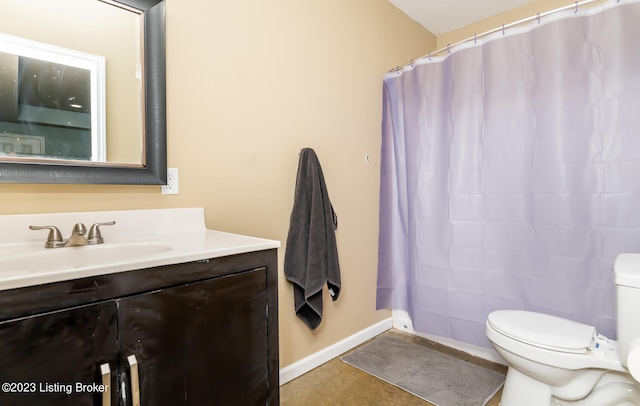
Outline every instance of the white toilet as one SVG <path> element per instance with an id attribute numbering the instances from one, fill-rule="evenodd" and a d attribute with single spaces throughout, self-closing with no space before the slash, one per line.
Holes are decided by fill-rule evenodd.
<path id="1" fill-rule="evenodd" d="M 614 267 L 614 279 L 616 286 L 617 324 L 618 341 L 612 340 L 598 334 L 594 327 L 566 319 L 544 314 L 517 310 L 500 310 L 490 313 L 486 325 L 486 334 L 496 350 L 509 365 L 500 406 L 525 406 L 574 405 L 587 406 L 640 405 L 640 323 L 640 254 L 622 254 L 617 257 Z"/>

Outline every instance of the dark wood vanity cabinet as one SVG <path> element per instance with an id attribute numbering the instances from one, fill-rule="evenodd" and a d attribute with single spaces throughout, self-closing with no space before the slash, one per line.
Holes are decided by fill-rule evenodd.
<path id="1" fill-rule="evenodd" d="M 77 389 L 76 383 L 92 384 L 102 382 L 99 372 L 99 366 L 117 358 L 117 326 L 115 301 L 97 304 L 7 321 L 0 323 L 0 382 L 3 386 L 0 390 L 0 405 L 98 405 L 102 403 L 102 393 L 95 390 L 93 394 L 87 388 Z M 117 399 L 112 395 L 113 405 Z M 100 402 L 93 401 L 99 398 Z"/>
<path id="2" fill-rule="evenodd" d="M 138 391 L 141 405 L 279 405 L 277 313 L 277 258 L 275 249 L 196 262 L 120 273 L 0 292 L 0 382 L 4 385 L 0 393 L 0 405 L 135 405 Z M 110 382 L 110 395 L 107 400 L 99 386 L 105 378 Z M 110 376 L 103 378 L 104 364 L 109 365 Z"/>
<path id="3" fill-rule="evenodd" d="M 259 268 L 250 271 L 126 298 L 118 301 L 119 342 L 121 369 L 125 368 L 127 355 L 135 354 L 139 363 L 140 389 L 147 405 L 213 404 L 230 405 L 265 405 L 268 388 L 267 317 L 266 268 Z"/>

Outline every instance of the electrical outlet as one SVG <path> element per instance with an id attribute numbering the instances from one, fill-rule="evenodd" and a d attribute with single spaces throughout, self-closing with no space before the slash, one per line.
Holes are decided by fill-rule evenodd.
<path id="1" fill-rule="evenodd" d="M 167 185 L 162 185 L 161 190 L 161 194 L 179 194 L 178 170 L 178 168 L 167 168 Z"/>

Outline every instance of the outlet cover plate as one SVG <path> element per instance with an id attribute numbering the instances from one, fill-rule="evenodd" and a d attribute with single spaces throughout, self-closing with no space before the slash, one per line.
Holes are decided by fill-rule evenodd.
<path id="1" fill-rule="evenodd" d="M 167 185 L 161 185 L 161 194 L 179 194 L 178 170 L 178 168 L 167 168 Z"/>

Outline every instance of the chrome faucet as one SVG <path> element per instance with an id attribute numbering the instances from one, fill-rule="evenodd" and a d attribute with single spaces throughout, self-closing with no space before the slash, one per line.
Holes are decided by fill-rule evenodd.
<path id="1" fill-rule="evenodd" d="M 69 239 L 63 240 L 59 229 L 55 226 L 28 226 L 32 230 L 37 230 L 48 229 L 49 233 L 45 244 L 45 248 L 56 248 L 78 246 L 101 244 L 105 242 L 104 241 L 99 228 L 100 226 L 115 225 L 115 220 L 110 222 L 93 224 L 90 229 L 87 237 L 85 237 L 87 230 L 83 223 L 78 223 L 73 227 L 72 234 Z"/>

